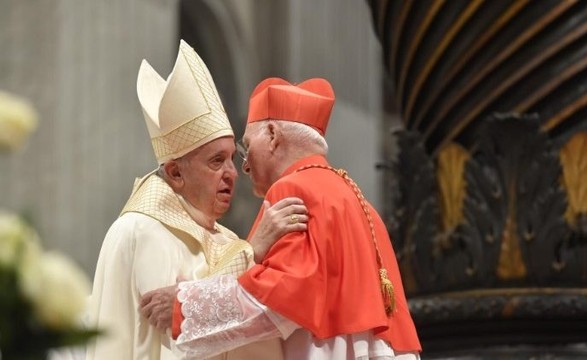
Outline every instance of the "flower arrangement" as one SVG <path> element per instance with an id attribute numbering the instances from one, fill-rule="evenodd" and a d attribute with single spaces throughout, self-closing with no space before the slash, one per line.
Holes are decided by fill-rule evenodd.
<path id="1" fill-rule="evenodd" d="M 38 121 L 37 113 L 27 100 L 13 95 L 4 91 L 0 91 L 0 150 L 16 150 L 20 149 L 30 133 L 36 129 Z"/>
<path id="2" fill-rule="evenodd" d="M 90 284 L 85 274 L 76 264 L 58 252 L 43 251 L 38 234 L 22 217 L 0 208 L 0 359 L 45 359 L 49 349 L 67 346 L 82 344 L 98 334 L 97 329 L 86 329 L 81 322 L 82 316 L 90 290 Z M 36 126 L 36 113 L 27 102 L 6 93 L 0 92 L 0 149 L 7 150 L 20 149 L 28 136 Z"/>

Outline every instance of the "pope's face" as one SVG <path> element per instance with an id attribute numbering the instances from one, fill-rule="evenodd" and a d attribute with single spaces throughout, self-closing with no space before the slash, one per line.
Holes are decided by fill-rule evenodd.
<path id="1" fill-rule="evenodd" d="M 253 191 L 256 196 L 261 197 L 265 195 L 272 183 L 272 168 L 271 164 L 272 156 L 269 143 L 270 138 L 260 122 L 255 122 L 247 125 L 243 138 L 243 144 L 247 150 L 246 159 L 242 165 L 243 172 L 247 174 L 251 179 L 253 186 Z"/>
<path id="2" fill-rule="evenodd" d="M 179 160 L 182 171 L 183 185 L 182 194 L 188 202 L 209 217 L 217 220 L 228 211 L 233 194 L 235 182 L 238 174 L 233 162 L 235 151 L 234 139 L 230 137 L 222 137 L 208 143 L 189 153 Z"/>

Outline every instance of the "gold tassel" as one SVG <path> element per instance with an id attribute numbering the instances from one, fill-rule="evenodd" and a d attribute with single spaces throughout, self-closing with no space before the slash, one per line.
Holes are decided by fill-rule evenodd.
<path id="1" fill-rule="evenodd" d="M 386 313 L 389 317 L 395 309 L 395 302 L 394 291 L 392 282 L 388 278 L 386 269 L 382 268 L 379 271 L 380 277 L 381 287 L 385 308 Z"/>

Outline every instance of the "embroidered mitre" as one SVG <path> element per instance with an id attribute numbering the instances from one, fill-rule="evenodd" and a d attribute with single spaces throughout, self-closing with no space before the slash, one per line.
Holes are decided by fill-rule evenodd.
<path id="1" fill-rule="evenodd" d="M 149 133 L 156 158 L 159 164 L 182 156 L 204 144 L 221 137 L 228 136 L 234 136 L 234 134 L 209 71 L 200 57 L 185 41 L 181 40 L 177 57 L 174 67 L 167 80 L 163 79 L 151 66 L 146 60 L 142 61 L 138 74 L 137 85 L 137 92 Z"/>

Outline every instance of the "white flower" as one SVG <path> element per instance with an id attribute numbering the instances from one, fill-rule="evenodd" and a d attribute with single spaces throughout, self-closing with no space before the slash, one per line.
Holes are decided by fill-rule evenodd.
<path id="1" fill-rule="evenodd" d="M 13 95 L 6 92 L 0 91 L 0 149 L 15 150 L 21 148 L 24 142 L 32 131 L 36 129 L 38 121 L 38 117 L 36 112 L 30 103 L 24 99 Z"/>
<path id="2" fill-rule="evenodd" d="M 18 216 L 12 213 L 0 210 L 0 266 L 11 267 L 15 267 L 22 257 L 30 250 L 32 246 L 38 245 L 38 237 L 35 231 L 30 227 Z"/>
<path id="3" fill-rule="evenodd" d="M 21 274 L 21 283 L 22 291 L 33 304 L 36 313 L 41 321 L 49 327 L 55 329 L 64 329 L 76 327 L 85 309 L 86 299 L 90 292 L 90 283 L 84 272 L 75 264 L 63 255 L 57 252 L 45 252 L 36 263 L 24 261 Z"/>

